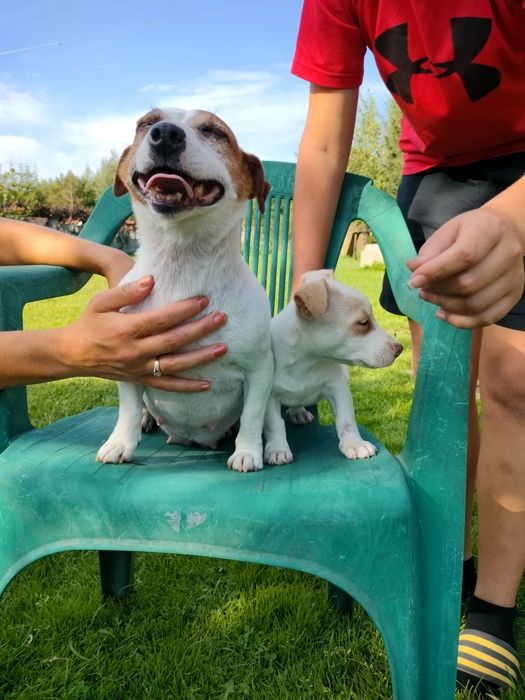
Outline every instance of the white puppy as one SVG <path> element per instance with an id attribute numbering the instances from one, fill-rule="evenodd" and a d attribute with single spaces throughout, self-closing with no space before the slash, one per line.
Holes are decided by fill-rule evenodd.
<path id="1" fill-rule="evenodd" d="M 373 316 L 369 300 L 358 291 L 335 281 L 332 270 L 317 270 L 304 275 L 292 301 L 271 321 L 271 330 L 275 367 L 272 393 L 267 406 L 264 428 L 265 440 L 264 461 L 269 464 L 282 464 L 291 462 L 293 457 L 286 438 L 285 423 L 281 415 L 281 404 L 290 407 L 288 415 L 292 423 L 305 423 L 313 421 L 313 415 L 304 408 L 326 397 L 334 413 L 340 450 L 348 459 L 366 458 L 376 454 L 376 447 L 361 437 L 356 423 L 351 393 L 348 386 L 348 371 L 346 365 L 359 365 L 373 368 L 389 366 L 402 351 L 402 346 L 378 326 Z"/>
<path id="2" fill-rule="evenodd" d="M 204 295 L 209 301 L 206 313 L 218 310 L 227 314 L 228 323 L 214 334 L 214 342 L 224 342 L 228 348 L 227 354 L 201 370 L 193 369 L 188 376 L 210 379 L 211 390 L 200 393 L 177 393 L 129 384 L 119 384 L 120 402 L 119 417 L 112 434 L 98 452 L 97 460 L 103 462 L 130 461 L 141 438 L 142 405 L 144 401 L 149 411 L 168 436 L 168 442 L 191 443 L 212 446 L 240 419 L 235 451 L 228 461 L 228 466 L 241 472 L 262 469 L 262 430 L 264 410 L 271 387 L 273 367 L 269 329 L 270 311 L 266 293 L 240 255 L 241 222 L 246 200 L 256 198 L 262 212 L 269 188 L 259 159 L 242 151 L 228 126 L 208 111 L 153 110 L 138 121 L 134 142 L 124 152 L 119 162 L 114 190 L 118 196 L 130 191 L 140 240 L 135 267 L 123 278 L 122 283 L 152 274 L 155 280 L 154 291 L 143 303 L 125 311 L 132 312 L 157 307 L 193 296 Z"/>

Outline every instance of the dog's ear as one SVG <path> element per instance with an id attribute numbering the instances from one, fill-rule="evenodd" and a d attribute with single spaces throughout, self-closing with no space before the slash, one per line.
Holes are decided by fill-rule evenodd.
<path id="1" fill-rule="evenodd" d="M 113 192 L 115 196 L 119 197 L 123 195 L 128 191 L 125 182 L 125 166 L 130 147 L 128 146 L 123 152 L 121 156 L 117 165 L 117 168 L 113 185 Z"/>
<path id="2" fill-rule="evenodd" d="M 243 153 L 243 159 L 247 167 L 252 183 L 252 187 L 248 198 L 251 199 L 255 198 L 257 201 L 259 210 L 263 215 L 265 208 L 265 202 L 271 187 L 270 183 L 265 180 L 263 167 L 261 161 L 255 156 L 251 154 Z"/>
<path id="3" fill-rule="evenodd" d="M 325 279 L 329 281 L 335 279 L 334 269 L 319 269 L 315 270 L 309 271 L 303 274 L 301 278 L 301 284 L 315 280 Z"/>
<path id="4" fill-rule="evenodd" d="M 324 279 L 319 279 L 303 283 L 297 290 L 294 295 L 294 300 L 298 314 L 302 317 L 306 319 L 312 320 L 320 318 L 325 314 L 328 308 L 328 288 Z"/>

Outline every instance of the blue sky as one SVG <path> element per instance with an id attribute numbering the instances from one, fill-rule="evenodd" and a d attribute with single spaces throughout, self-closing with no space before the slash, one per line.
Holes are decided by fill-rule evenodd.
<path id="1" fill-rule="evenodd" d="M 289 73 L 303 0 L 201 0 L 197 3 L 179 0 L 26 0 L 7 4 L 2 9 L 2 27 L 0 31 L 0 167 L 28 165 L 42 178 L 54 177 L 69 170 L 81 175 L 87 165 L 94 170 L 113 149 L 119 152 L 131 141 L 136 119 L 153 106 L 172 106 L 213 110 L 233 127 L 242 148 L 266 159 L 294 160 L 306 113 L 308 85 Z M 383 98 L 385 94 L 372 61 L 366 60 L 364 88 Z"/>

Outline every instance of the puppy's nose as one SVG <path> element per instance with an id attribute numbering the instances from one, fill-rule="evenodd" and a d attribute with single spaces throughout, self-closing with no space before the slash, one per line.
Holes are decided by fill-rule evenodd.
<path id="1" fill-rule="evenodd" d="M 186 135 L 184 130 L 180 127 L 168 121 L 162 121 L 155 124 L 151 129 L 149 133 L 149 141 L 152 148 L 158 153 L 165 156 L 173 155 L 177 153 L 181 153 L 186 147 Z"/>
<path id="2" fill-rule="evenodd" d="M 403 350 L 403 346 L 399 343 L 394 341 L 391 345 L 393 351 L 396 358 L 400 355 Z"/>

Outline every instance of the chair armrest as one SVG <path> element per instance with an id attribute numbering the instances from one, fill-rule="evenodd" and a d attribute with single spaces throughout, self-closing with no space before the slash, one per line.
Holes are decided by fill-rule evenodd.
<path id="1" fill-rule="evenodd" d="M 21 317 L 23 308 L 26 303 L 74 293 L 84 286 L 91 277 L 91 273 L 73 271 L 57 266 L 30 266 L 0 267 L 0 330 L 17 330 L 22 328 Z M 131 204 L 129 195 L 117 198 L 108 187 L 96 205 L 81 232 L 79 237 L 109 246 L 122 225 L 131 213 Z"/>
<path id="2" fill-rule="evenodd" d="M 90 277 L 90 273 L 73 272 L 60 267 L 50 266 L 15 266 L 11 267 L 0 267 L 0 331 L 22 330 L 23 326 L 23 310 L 26 303 L 73 293 L 82 287 Z M 0 451 L 6 447 L 12 437 L 32 427 L 28 415 L 26 388 L 21 386 L 0 390 Z"/>
<path id="3" fill-rule="evenodd" d="M 363 190 L 360 215 L 374 233 L 384 257 L 390 281 L 399 306 L 406 316 L 420 323 L 423 329 L 423 340 L 416 383 L 407 431 L 407 436 L 401 459 L 413 482 L 426 491 L 442 488 L 444 484 L 461 492 L 464 481 L 464 467 L 466 456 L 466 442 L 471 332 L 455 328 L 435 317 L 437 307 L 420 299 L 417 291 L 407 287 L 410 274 L 405 262 L 415 256 L 415 250 L 401 212 L 391 197 L 368 184 Z"/>
<path id="4" fill-rule="evenodd" d="M 23 265 L 25 266 L 0 267 L 0 330 L 20 330 L 22 326 L 22 313 L 26 303 L 71 294 L 79 290 L 91 278 L 91 273 L 71 271 L 61 267 L 37 265 Z"/>
<path id="5" fill-rule="evenodd" d="M 23 326 L 23 310 L 26 303 L 72 294 L 82 288 L 91 277 L 91 273 L 72 271 L 59 266 L 16 266 L 0 267 L 0 331 L 22 330 Z M 117 199 L 109 188 L 100 199 L 81 232 L 81 237 L 99 243 L 109 245 L 131 212 L 130 199 L 128 195 Z M 0 451 L 4 449 L 12 437 L 30 427 L 27 409 L 27 400 L 25 387 L 14 387 L 0 390 Z"/>

